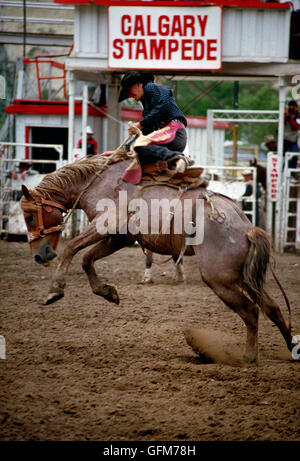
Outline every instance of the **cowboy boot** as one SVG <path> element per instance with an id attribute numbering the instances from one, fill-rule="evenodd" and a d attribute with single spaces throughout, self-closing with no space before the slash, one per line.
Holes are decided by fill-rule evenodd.
<path id="1" fill-rule="evenodd" d="M 176 173 L 184 173 L 186 169 L 187 165 L 187 162 L 182 158 L 178 160 L 177 160 L 175 169 Z"/>

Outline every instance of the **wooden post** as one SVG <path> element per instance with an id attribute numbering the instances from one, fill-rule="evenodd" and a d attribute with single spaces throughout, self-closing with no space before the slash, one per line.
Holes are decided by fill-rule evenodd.
<path id="1" fill-rule="evenodd" d="M 120 89 L 120 76 L 112 74 L 110 83 L 108 85 L 108 98 L 107 105 L 108 109 L 107 126 L 107 143 L 106 150 L 113 150 L 117 148 L 120 144 L 121 122 L 121 107 L 118 101 Z"/>
<path id="2" fill-rule="evenodd" d="M 235 124 L 233 126 L 233 143 L 232 160 L 232 164 L 234 164 L 234 166 L 237 162 L 237 134 L 238 126 L 239 125 Z"/>

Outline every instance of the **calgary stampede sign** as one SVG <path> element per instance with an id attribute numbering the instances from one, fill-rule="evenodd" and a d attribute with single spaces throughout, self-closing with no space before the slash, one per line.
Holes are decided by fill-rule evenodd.
<path id="1" fill-rule="evenodd" d="M 220 7 L 161 7 L 155 6 L 151 8 L 142 7 L 110 6 L 109 11 L 109 68 L 152 69 L 217 70 L 221 68 L 221 25 L 222 11 Z"/>

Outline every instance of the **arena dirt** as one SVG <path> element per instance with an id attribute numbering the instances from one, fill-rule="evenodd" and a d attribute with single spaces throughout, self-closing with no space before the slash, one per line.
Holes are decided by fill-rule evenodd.
<path id="1" fill-rule="evenodd" d="M 130 247 L 96 263 L 97 273 L 118 288 L 121 303 L 117 306 L 93 295 L 81 267 L 81 255 L 76 256 L 70 270 L 64 298 L 53 305 L 43 306 L 55 264 L 48 268 L 38 266 L 30 257 L 28 243 L 0 241 L 1 284 L 0 333 L 6 339 L 6 359 L 0 360 L 0 440 L 47 440 L 164 441 L 300 440 L 299 393 L 299 379 L 300 363 L 293 361 L 277 328 L 261 314 L 259 333 L 259 364 L 249 366 L 241 361 L 245 339 L 245 328 L 239 317 L 227 308 L 201 280 L 195 258 L 184 258 L 187 283 L 178 285 L 174 282 L 172 262 L 153 266 L 155 285 L 139 285 L 144 269 L 144 257 L 140 248 Z M 277 274 L 289 297 L 293 312 L 293 334 L 300 334 L 300 255 L 286 254 L 278 257 Z M 205 334 L 216 363 L 211 363 L 204 357 L 197 355 L 190 346 L 192 333 Z M 286 319 L 287 313 L 283 298 L 273 280 L 268 274 L 268 289 L 280 303 Z M 167 258 L 156 256 L 156 262 Z"/>

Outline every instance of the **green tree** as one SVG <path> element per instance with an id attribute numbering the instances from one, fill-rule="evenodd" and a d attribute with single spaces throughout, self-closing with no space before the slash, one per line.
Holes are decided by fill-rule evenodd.
<path id="1" fill-rule="evenodd" d="M 236 109 L 234 91 L 234 82 L 210 81 L 178 81 L 176 85 L 175 96 L 180 108 L 188 115 L 207 116 L 207 109 Z M 272 83 L 246 83 L 240 82 L 238 96 L 238 108 L 241 110 L 278 110 L 278 91 L 272 87 Z M 244 122 L 238 124 L 238 139 L 250 144 L 262 144 L 265 134 L 272 134 L 276 136 L 277 123 L 250 123 Z M 227 139 L 232 139 L 232 131 L 226 133 Z M 165 83 L 170 85 L 170 81 Z"/>

